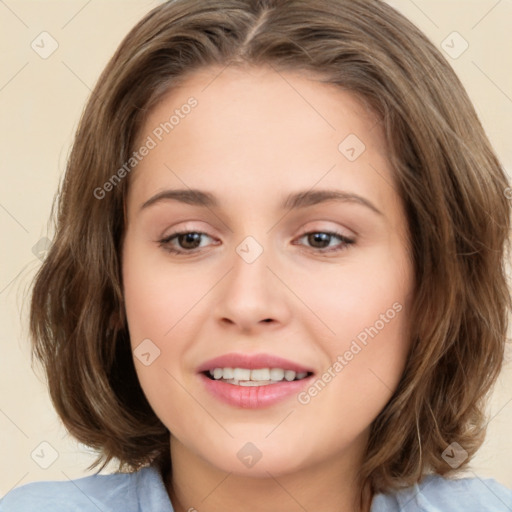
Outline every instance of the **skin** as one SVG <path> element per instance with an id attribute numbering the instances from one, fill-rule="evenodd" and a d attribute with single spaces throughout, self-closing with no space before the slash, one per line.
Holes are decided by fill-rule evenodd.
<path id="1" fill-rule="evenodd" d="M 381 124 L 354 94 L 320 82 L 305 73 L 279 72 L 267 67 L 240 69 L 207 68 L 190 76 L 180 88 L 172 90 L 148 115 L 139 137 L 139 145 L 193 95 L 199 104 L 144 157 L 130 176 L 122 260 L 126 312 L 133 350 L 146 338 L 161 352 L 149 366 L 134 358 L 139 381 L 154 411 L 171 432 L 172 475 L 166 483 L 175 511 L 225 511 L 318 510 L 327 511 L 356 511 L 361 486 L 355 475 L 364 458 L 370 425 L 387 403 L 401 378 L 409 346 L 407 320 L 413 285 L 406 216 L 394 185 Z M 274 354 L 313 368 L 318 378 L 329 368 L 336 376 L 305 405 L 295 395 L 271 407 L 254 410 L 239 408 L 220 402 L 206 391 L 195 369 L 203 362 L 229 352 Z M 280 205 L 287 194 L 308 189 L 344 190 L 369 200 L 382 214 L 356 202 L 329 201 L 294 210 L 283 210 Z M 164 190 L 190 188 L 211 192 L 219 199 L 218 209 L 163 199 L 141 210 L 147 199 Z M 351 342 L 366 328 L 373 326 L 394 303 L 402 308 L 338 373 L 332 371 L 333 363 L 350 348 Z M 175 238 L 169 245 L 190 254 L 172 255 L 158 241 L 176 231 L 201 232 L 200 247 Z M 235 250 L 248 235 L 254 238 L 264 251 L 253 263 L 247 263 Z M 352 162 L 337 147 L 350 134 L 356 134 L 367 149 Z M 248 441 L 261 452 L 261 460 L 247 468 L 236 455 Z M 336 231 L 355 241 L 347 246 L 334 237 L 318 242 L 303 234 Z M 322 254 L 322 248 L 342 250 Z"/>

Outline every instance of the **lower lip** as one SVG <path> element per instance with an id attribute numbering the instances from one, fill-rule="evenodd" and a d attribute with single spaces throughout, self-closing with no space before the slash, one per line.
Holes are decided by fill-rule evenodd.
<path id="1" fill-rule="evenodd" d="M 231 384 L 218 380 L 212 380 L 203 374 L 199 374 L 207 390 L 215 397 L 221 401 L 235 407 L 250 409 L 256 409 L 268 407 L 299 393 L 309 382 L 312 376 L 296 381 L 282 381 L 278 383 L 260 386 L 242 386 Z"/>

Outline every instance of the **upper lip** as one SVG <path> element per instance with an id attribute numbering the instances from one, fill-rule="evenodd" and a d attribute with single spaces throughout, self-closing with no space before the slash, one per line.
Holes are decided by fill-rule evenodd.
<path id="1" fill-rule="evenodd" d="M 203 372 L 217 368 L 242 368 L 249 369 L 272 368 L 278 368 L 286 370 L 291 370 L 300 373 L 306 372 L 313 373 L 313 370 L 295 362 L 283 358 L 278 356 L 267 354 L 251 354 L 229 353 L 204 362 L 197 369 L 198 373 Z"/>

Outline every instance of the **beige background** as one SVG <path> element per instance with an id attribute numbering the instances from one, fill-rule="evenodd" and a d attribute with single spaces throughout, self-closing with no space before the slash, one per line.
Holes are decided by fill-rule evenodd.
<path id="1" fill-rule="evenodd" d="M 159 3 L 155 1 L 113 1 L 97 0 L 23 1 L 7 0 L 0 3 L 0 110 L 0 140 L 3 146 L 1 154 L 0 227 L 2 246 L 0 274 L 0 334 L 2 353 L 0 364 L 0 497 L 15 486 L 38 480 L 63 480 L 87 475 L 86 467 L 94 459 L 86 449 L 68 436 L 51 406 L 42 377 L 37 377 L 31 369 L 26 317 L 30 282 L 41 263 L 32 250 L 42 237 L 52 237 L 47 228 L 52 200 L 65 166 L 65 162 L 80 113 L 98 76 L 124 35 L 148 11 Z M 470 45 L 458 59 L 447 56 L 467 88 L 488 134 L 506 168 L 512 171 L 512 34 L 510 27 L 512 4 L 509 0 L 394 0 L 389 1 L 420 27 L 439 48 L 445 39 L 453 48 L 451 52 L 463 50 L 463 40 L 451 34 L 455 31 Z M 492 477 L 512 488 L 512 439 L 509 434 L 512 423 L 512 365 L 508 363 L 489 405 L 490 421 L 486 443 L 472 465 L 468 476 Z M 44 60 L 30 45 L 45 30 L 58 42 L 58 49 Z M 45 49 L 50 48 L 50 40 L 46 39 Z"/>

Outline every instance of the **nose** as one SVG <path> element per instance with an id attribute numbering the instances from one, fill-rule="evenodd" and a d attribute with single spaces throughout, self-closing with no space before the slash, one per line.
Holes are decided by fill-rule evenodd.
<path id="1" fill-rule="evenodd" d="M 232 267 L 218 288 L 217 292 L 215 312 L 216 318 L 227 328 L 231 328 L 246 333 L 252 333 L 262 329 L 275 329 L 281 327 L 288 322 L 291 316 L 290 302 L 292 294 L 286 289 L 286 279 L 275 263 L 272 263 L 267 250 L 263 249 L 262 253 L 253 260 L 241 251 L 234 254 Z"/>

